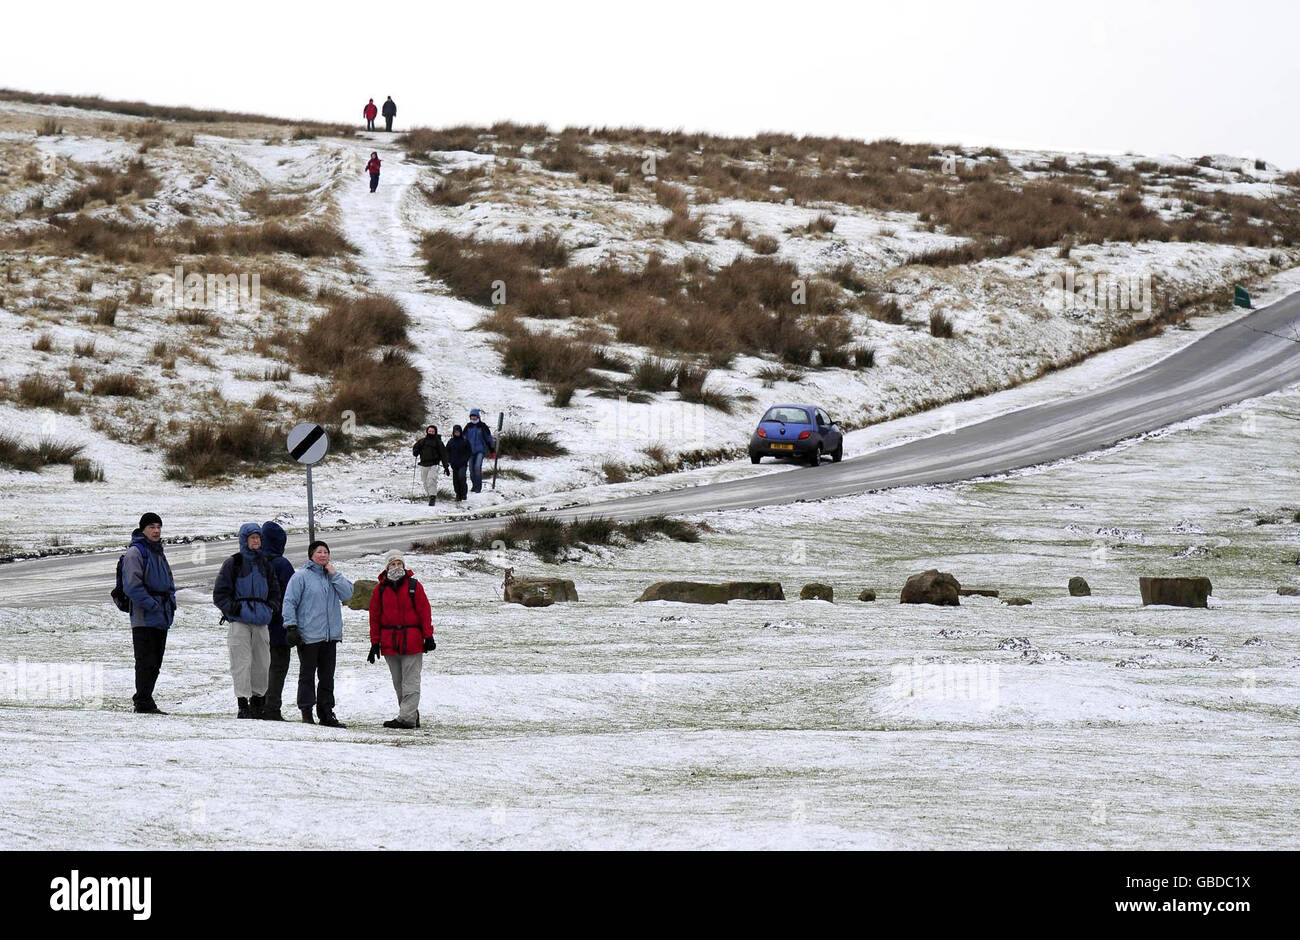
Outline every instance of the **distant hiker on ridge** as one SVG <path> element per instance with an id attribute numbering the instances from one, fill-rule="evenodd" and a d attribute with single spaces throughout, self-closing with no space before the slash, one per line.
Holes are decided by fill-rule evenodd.
<path id="1" fill-rule="evenodd" d="M 382 108 L 382 113 L 385 119 L 386 127 L 386 132 L 391 132 L 393 121 L 396 115 L 397 111 L 395 103 L 389 95 Z"/>
<path id="2" fill-rule="evenodd" d="M 374 193 L 377 189 L 379 182 L 380 175 L 381 161 L 376 152 L 372 152 L 370 159 L 366 165 L 365 169 L 370 175 L 370 192 Z"/>
<path id="3" fill-rule="evenodd" d="M 366 129 L 369 131 L 375 130 L 374 121 L 378 113 L 378 110 L 372 97 L 363 109 L 363 115 L 367 123 Z"/>

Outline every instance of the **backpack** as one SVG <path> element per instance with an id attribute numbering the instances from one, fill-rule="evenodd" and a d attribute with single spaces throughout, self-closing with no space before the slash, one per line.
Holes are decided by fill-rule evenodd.
<path id="1" fill-rule="evenodd" d="M 116 606 L 120 611 L 129 613 L 131 609 L 131 602 L 123 587 L 122 573 L 123 563 L 126 553 L 119 557 L 116 568 L 116 585 L 110 593 L 111 598 Z M 146 548 L 136 543 L 133 548 L 138 549 L 143 559 L 147 562 Z"/>

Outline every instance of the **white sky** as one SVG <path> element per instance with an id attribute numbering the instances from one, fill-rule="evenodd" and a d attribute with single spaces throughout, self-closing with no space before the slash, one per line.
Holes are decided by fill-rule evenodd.
<path id="1" fill-rule="evenodd" d="M 36 91 L 80 93 L 340 121 L 357 120 L 367 98 L 395 97 L 399 127 L 516 120 L 553 125 L 632 124 L 746 135 L 760 130 L 969 144 L 1150 153 L 1257 155 L 1288 168 L 1300 167 L 1295 93 L 1300 86 L 1300 5 L 1272 0 L 1225 3 L 1092 0 L 1088 2 L 817 2 L 565 2 L 561 0 L 437 2 L 260 3 L 104 2 L 6 4 L 0 47 L 0 85 Z"/>

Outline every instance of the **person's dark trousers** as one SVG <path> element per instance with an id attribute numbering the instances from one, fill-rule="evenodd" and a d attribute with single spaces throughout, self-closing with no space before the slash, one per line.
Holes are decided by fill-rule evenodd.
<path id="1" fill-rule="evenodd" d="M 298 709 L 309 709 L 315 706 L 320 715 L 334 711 L 334 681 L 338 640 L 298 645 L 300 668 L 297 701 Z"/>
<path id="2" fill-rule="evenodd" d="M 469 467 L 470 479 L 472 483 L 472 490 L 476 493 L 481 492 L 482 488 L 483 465 L 486 454 L 482 453 L 473 453 L 470 458 Z"/>
<path id="3" fill-rule="evenodd" d="M 453 483 L 456 499 L 461 500 L 466 499 L 468 494 L 467 475 L 468 466 L 461 466 L 452 468 L 452 475 Z"/>
<path id="4" fill-rule="evenodd" d="M 272 646 L 270 648 L 270 662 L 268 688 L 265 697 L 265 711 L 270 712 L 279 712 L 282 706 L 283 689 L 291 663 L 291 649 L 287 646 Z"/>
<path id="5" fill-rule="evenodd" d="M 370 190 L 372 193 L 376 191 L 379 183 L 380 174 L 376 173 L 372 173 L 370 179 Z"/>
<path id="6" fill-rule="evenodd" d="M 386 129 L 387 133 L 392 131 L 393 116 L 385 116 Z"/>
<path id="7" fill-rule="evenodd" d="M 367 119 L 367 131 L 375 131 L 374 121 L 373 119 Z"/>
<path id="8" fill-rule="evenodd" d="M 132 633 L 135 667 L 135 682 L 136 690 L 133 700 L 135 707 L 141 709 L 151 709 L 156 707 L 153 694 L 164 655 L 168 631 L 149 627 L 133 627 Z"/>

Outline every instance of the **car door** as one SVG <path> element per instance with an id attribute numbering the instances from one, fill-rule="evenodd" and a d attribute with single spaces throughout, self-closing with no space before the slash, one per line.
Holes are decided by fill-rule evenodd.
<path id="1" fill-rule="evenodd" d="M 816 412 L 816 418 L 821 436 L 823 450 L 827 453 L 834 451 L 838 445 L 839 432 L 832 425 L 828 416 L 822 409 L 818 408 Z"/>

